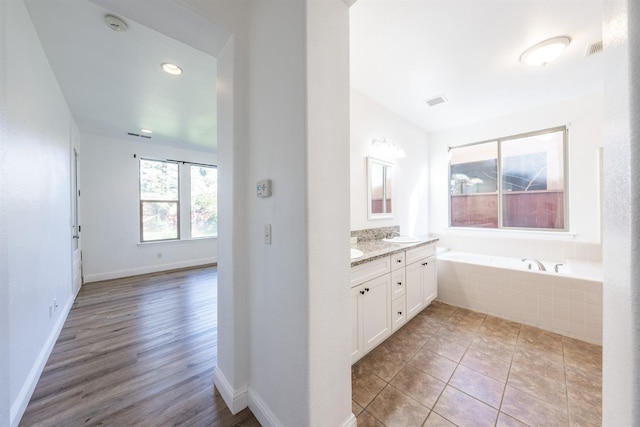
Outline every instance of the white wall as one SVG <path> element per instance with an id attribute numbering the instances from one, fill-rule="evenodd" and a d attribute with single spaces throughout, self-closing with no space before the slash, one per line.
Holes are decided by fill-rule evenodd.
<path id="1" fill-rule="evenodd" d="M 429 218 L 428 205 L 429 189 L 428 184 L 429 176 L 428 137 L 427 133 L 388 110 L 358 91 L 351 89 L 351 123 L 350 150 L 351 226 L 353 230 L 399 225 L 402 234 L 411 235 L 427 235 L 429 231 Z M 372 139 L 383 139 L 397 144 L 405 150 L 406 158 L 386 159 L 393 162 L 395 178 L 393 190 L 393 200 L 394 218 L 368 220 L 367 171 L 367 156 L 381 157 L 371 143 Z"/>
<path id="2" fill-rule="evenodd" d="M 578 259 L 601 262 L 600 185 L 598 148 L 603 146 L 603 96 L 601 91 L 590 95 L 561 102 L 531 111 L 519 112 L 495 120 L 430 134 L 430 231 L 441 238 L 441 244 L 462 250 L 477 251 L 506 256 L 532 256 L 559 262 L 569 259 Z M 570 213 L 569 222 L 571 235 L 548 233 L 456 230 L 448 229 L 448 147 L 533 131 L 567 124 L 569 128 L 569 199 Z"/>
<path id="3" fill-rule="evenodd" d="M 185 0 L 233 34 L 218 58 L 220 211 L 219 304 L 218 362 L 214 382 L 234 412 L 248 405 L 263 425 L 347 425 L 352 424 L 349 350 L 350 338 L 345 325 L 349 324 L 348 262 L 348 187 L 334 187 L 348 181 L 348 56 L 348 24 L 347 7 L 342 0 L 222 2 Z M 253 189 L 257 179 L 273 179 L 273 197 L 258 200 Z M 263 224 L 272 224 L 273 245 L 263 244 Z M 332 153 L 341 159 L 327 167 L 323 160 Z"/>
<path id="4" fill-rule="evenodd" d="M 82 137 L 81 174 L 81 218 L 84 276 L 86 282 L 96 281 L 217 262 L 217 239 L 202 239 L 140 244 L 139 199 L 139 158 L 170 159 L 216 165 L 218 157 L 213 153 L 180 149 L 147 141 L 138 141 L 130 139 L 117 139 L 83 133 Z"/>
<path id="5" fill-rule="evenodd" d="M 8 284 L 7 245 L 7 226 L 6 213 L 7 199 L 5 191 L 0 191 L 0 324 L 0 384 L 9 384 L 9 297 Z M 0 2 L 0 188 L 4 188 L 7 178 L 5 172 L 7 141 L 7 106 L 6 102 L 7 86 L 7 80 L 6 76 L 7 70 L 7 53 L 6 2 Z M 10 423 L 10 406 L 9 387 L 0 387 L 0 425 L 6 425 Z"/>
<path id="6" fill-rule="evenodd" d="M 5 197 L 7 221 L 9 316 L 10 320 L 9 353 L 10 375 L 8 386 L 11 404 L 11 424 L 16 423 L 24 410 L 73 300 L 71 277 L 70 176 L 70 131 L 77 132 L 64 98 L 53 74 L 23 2 L 19 0 L 10 0 L 8 4 L 7 30 L 8 34 L 7 72 L 8 140 L 3 165 L 4 178 L 2 189 Z M 59 307 L 49 318 L 49 307 L 55 297 Z"/>
<path id="7" fill-rule="evenodd" d="M 640 250 L 638 243 L 638 232 L 640 225 L 640 202 L 637 177 L 640 172 L 640 62 L 640 8 L 637 1 L 616 0 L 605 2 L 604 30 L 605 80 L 605 191 L 604 220 L 604 319 L 603 372 L 603 426 L 624 426 L 637 425 L 640 418 L 640 356 L 638 352 L 640 336 L 638 317 L 640 310 L 639 274 Z"/>

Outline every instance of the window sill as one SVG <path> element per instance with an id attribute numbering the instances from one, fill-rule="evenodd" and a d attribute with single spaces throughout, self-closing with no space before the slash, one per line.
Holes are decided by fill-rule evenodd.
<path id="1" fill-rule="evenodd" d="M 572 240 L 576 238 L 576 233 L 565 231 L 550 231 L 528 230 L 486 229 L 488 228 L 454 227 L 448 227 L 443 230 L 443 234 L 458 235 L 473 235 L 477 236 L 484 235 L 490 235 L 493 237 L 516 238 L 525 238 L 549 240 Z"/>
<path id="2" fill-rule="evenodd" d="M 217 236 L 215 237 L 193 238 L 186 239 L 172 240 L 148 241 L 150 242 L 137 242 L 137 246 L 141 247 L 148 246 L 162 245 L 173 244 L 198 242 L 207 241 L 217 240 Z"/>

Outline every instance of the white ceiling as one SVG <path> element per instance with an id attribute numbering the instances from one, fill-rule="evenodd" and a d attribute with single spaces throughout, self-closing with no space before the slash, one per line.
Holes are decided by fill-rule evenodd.
<path id="1" fill-rule="evenodd" d="M 210 54 L 196 49 L 121 15 L 129 27 L 127 32 L 115 32 L 104 24 L 104 15 L 113 12 L 86 0 L 25 0 L 27 6 L 51 65 L 75 119 L 81 131 L 119 138 L 139 138 L 126 135 L 130 132 L 139 133 L 142 128 L 153 130 L 152 139 L 145 141 L 208 151 L 216 150 L 216 59 Z M 162 71 L 161 62 L 173 62 L 184 69 L 182 76 L 172 76 Z"/>
<path id="2" fill-rule="evenodd" d="M 460 126 L 534 108 L 602 89 L 602 54 L 585 57 L 586 46 L 602 39 L 602 0 L 359 0 L 350 8 L 351 86 L 428 132 Z M 154 130 L 150 143 L 160 143 L 211 151 L 216 149 L 216 54 L 229 35 L 205 18 L 207 5 L 195 1 L 147 0 L 25 0 L 50 62 L 81 132 L 101 134 L 118 138 L 135 138 L 126 135 L 147 128 Z M 543 68 L 528 67 L 518 61 L 520 54 L 529 46 L 555 35 L 570 35 L 573 41 L 564 54 L 556 61 Z M 105 13 L 116 13 L 130 25 L 128 32 L 118 33 L 108 28 L 103 21 Z M 184 75 L 177 77 L 161 72 L 161 62 L 175 62 L 184 69 Z M 443 94 L 449 99 L 447 103 L 430 108 L 423 100 Z"/>
<path id="3" fill-rule="evenodd" d="M 602 90 L 602 54 L 585 57 L 586 46 L 602 39 L 602 1 L 596 0 L 358 0 L 350 10 L 351 66 L 351 86 L 429 133 L 502 116 L 512 112 L 524 111 L 558 101 Z M 557 35 L 569 35 L 573 41 L 560 58 L 544 67 L 530 67 L 519 62 L 520 54 L 533 44 Z M 423 101 L 443 93 L 450 101 L 431 108 Z"/>

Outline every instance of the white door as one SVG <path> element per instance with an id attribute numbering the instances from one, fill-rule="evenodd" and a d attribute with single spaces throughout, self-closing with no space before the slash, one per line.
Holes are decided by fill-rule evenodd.
<path id="1" fill-rule="evenodd" d="M 75 141 L 72 137 L 71 164 L 71 217 L 72 273 L 72 285 L 74 294 L 77 293 L 82 283 L 82 262 L 81 245 L 80 206 L 80 196 L 81 194 L 79 186 L 79 155 L 75 145 Z"/>
<path id="2" fill-rule="evenodd" d="M 417 314 L 424 308 L 423 295 L 423 260 L 411 264 L 406 267 L 405 285 L 406 303 L 407 321 Z"/>
<path id="3" fill-rule="evenodd" d="M 361 296 L 362 304 L 363 340 L 364 352 L 367 352 L 388 337 L 391 333 L 392 328 L 391 317 L 391 304 L 390 273 L 380 277 L 364 283 L 361 287 L 364 292 Z"/>

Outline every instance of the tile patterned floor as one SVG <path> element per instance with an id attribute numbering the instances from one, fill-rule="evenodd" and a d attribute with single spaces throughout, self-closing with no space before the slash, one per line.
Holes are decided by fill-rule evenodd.
<path id="1" fill-rule="evenodd" d="M 601 426 L 602 374 L 602 347 L 531 327 L 440 303 L 435 302 L 352 367 L 352 406 L 359 426 L 491 426 L 506 427 L 529 426 Z"/>

